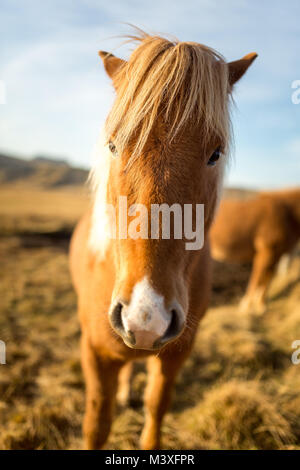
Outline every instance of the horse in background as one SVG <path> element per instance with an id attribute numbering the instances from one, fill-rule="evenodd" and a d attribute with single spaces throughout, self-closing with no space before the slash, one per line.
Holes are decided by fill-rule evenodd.
<path id="1" fill-rule="evenodd" d="M 163 417 L 167 410 L 176 376 L 191 350 L 198 324 L 208 305 L 211 281 L 211 267 L 209 247 L 206 235 L 211 225 L 219 196 L 230 138 L 230 121 L 229 108 L 232 89 L 235 82 L 239 80 L 256 57 L 254 52 L 235 62 L 226 63 L 222 56 L 206 46 L 191 42 L 172 42 L 161 37 L 142 34 L 134 38 L 139 43 L 127 62 L 106 52 L 100 52 L 107 74 L 111 77 L 116 94 L 115 101 L 106 122 L 103 140 L 99 145 L 97 161 L 92 173 L 94 196 L 93 208 L 79 223 L 72 237 L 70 256 L 71 274 L 78 298 L 78 309 L 82 332 L 81 344 L 82 364 L 86 382 L 86 409 L 83 426 L 86 448 L 99 449 L 104 446 L 110 431 L 119 376 L 122 383 L 128 376 L 128 364 L 136 359 L 148 358 L 148 383 L 145 396 L 146 419 L 141 438 L 141 448 L 146 449 L 160 448 L 160 430 Z M 108 236 L 111 221 L 105 208 L 108 202 L 118 209 L 121 196 L 126 196 L 129 205 L 175 204 L 205 204 L 205 243 L 201 250 L 185 250 L 185 240 L 175 238 L 173 230 L 170 239 L 132 238 Z M 128 224 L 131 218 L 129 214 L 126 220 L 116 222 L 119 230 L 123 223 Z"/>
<path id="2" fill-rule="evenodd" d="M 240 304 L 241 311 L 247 312 L 252 310 L 257 313 L 263 313 L 266 308 L 266 294 L 279 262 L 283 255 L 291 254 L 296 247 L 300 237 L 300 188 L 260 193 L 247 200 L 225 199 L 221 202 L 219 210 L 210 233 L 212 255 L 214 259 L 223 262 L 252 263 L 252 270 L 246 292 Z"/>

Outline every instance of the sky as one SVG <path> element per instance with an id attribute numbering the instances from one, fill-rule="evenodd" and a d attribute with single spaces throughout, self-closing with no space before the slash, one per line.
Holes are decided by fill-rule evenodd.
<path id="1" fill-rule="evenodd" d="M 279 1 L 275 0 L 44 0 L 0 0 L 0 96 L 5 85 L 5 104 L 0 104 L 0 151 L 26 158 L 42 155 L 69 160 L 70 164 L 89 168 L 90 156 L 113 100 L 113 89 L 97 53 L 99 49 L 110 51 L 123 58 L 129 58 L 130 45 L 119 47 L 122 41 L 118 35 L 130 32 L 130 28 L 123 23 L 131 23 L 151 33 L 169 34 L 183 41 L 196 41 L 214 48 L 229 61 L 238 59 L 254 50 L 260 55 L 235 88 L 234 96 L 236 105 L 233 110 L 233 124 L 236 150 L 226 180 L 227 185 L 254 188 L 276 188 L 300 185 L 300 105 L 292 102 L 293 82 L 300 79 L 300 0 Z"/>

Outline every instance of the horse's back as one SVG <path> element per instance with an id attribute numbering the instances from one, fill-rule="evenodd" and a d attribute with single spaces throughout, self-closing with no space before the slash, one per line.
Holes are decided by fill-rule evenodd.
<path id="1" fill-rule="evenodd" d="M 288 246 L 291 242 L 291 214 L 289 208 L 281 199 L 270 194 L 264 193 L 258 195 L 254 198 L 247 200 L 226 200 L 222 201 L 219 211 L 211 231 L 211 241 L 213 257 L 221 261 L 250 262 L 255 252 L 257 243 L 261 241 L 266 245 L 271 246 L 279 245 L 281 250 L 287 250 Z"/>
<path id="2" fill-rule="evenodd" d="M 221 261 L 231 260 L 236 261 L 247 261 L 251 259 L 253 255 L 253 241 L 255 228 L 260 214 L 259 208 L 251 201 L 230 199 L 226 199 L 221 202 L 218 213 L 212 227 L 210 234 L 212 255 L 214 259 Z"/>

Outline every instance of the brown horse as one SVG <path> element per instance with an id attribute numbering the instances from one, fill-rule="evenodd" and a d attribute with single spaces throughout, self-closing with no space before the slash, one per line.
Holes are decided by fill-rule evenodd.
<path id="1" fill-rule="evenodd" d="M 98 160 L 93 171 L 94 202 L 93 210 L 80 221 L 73 236 L 71 247 L 71 268 L 73 280 L 78 296 L 78 308 L 82 331 L 82 361 L 86 382 L 86 411 L 84 421 L 84 433 L 87 449 L 103 448 L 109 434 L 119 375 L 125 387 L 128 376 L 128 362 L 141 358 L 148 358 L 149 377 L 146 392 L 146 420 L 141 439 L 141 446 L 145 449 L 159 448 L 161 423 L 168 406 L 176 375 L 190 352 L 200 318 L 204 315 L 208 302 L 210 290 L 210 260 L 209 247 L 206 240 L 201 250 L 186 249 L 185 240 L 175 237 L 173 228 L 169 240 L 162 237 L 125 237 L 122 229 L 133 220 L 131 214 L 116 221 L 118 236 L 112 236 L 112 220 L 107 204 L 119 211 L 121 206 L 120 197 L 126 197 L 128 204 L 146 208 L 155 205 L 191 204 L 195 216 L 195 204 L 205 204 L 204 235 L 209 230 L 217 202 L 230 135 L 229 103 L 233 84 L 243 75 L 257 55 L 252 53 L 237 61 L 228 63 L 215 51 L 200 44 L 188 42 L 172 42 L 160 37 L 143 34 L 134 40 L 139 43 L 127 62 L 105 52 L 100 52 L 106 71 L 111 78 L 116 92 L 115 102 L 106 122 L 103 142 L 99 146 Z"/>
<path id="2" fill-rule="evenodd" d="M 252 310 L 257 313 L 263 313 L 266 308 L 266 296 L 267 290 L 275 271 L 278 262 L 283 255 L 292 252 L 300 237 L 300 189 L 292 189 L 270 192 L 263 192 L 248 200 L 240 200 L 228 199 L 221 202 L 220 208 L 210 233 L 213 258 L 220 261 L 243 263 L 252 262 L 252 270 L 246 293 L 241 302 L 240 306 L 242 311 L 248 311 Z"/>

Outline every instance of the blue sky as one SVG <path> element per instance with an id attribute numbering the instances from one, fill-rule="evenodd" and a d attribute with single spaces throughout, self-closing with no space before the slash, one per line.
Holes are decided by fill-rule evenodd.
<path id="1" fill-rule="evenodd" d="M 110 0 L 0 0 L 1 18 L 0 77 L 6 84 L 6 104 L 0 104 L 0 150 L 28 158 L 37 154 L 44 154 L 59 158 L 65 158 L 75 165 L 88 167 L 93 146 L 113 99 L 113 91 L 97 54 L 98 49 L 113 51 L 125 59 L 129 54 L 128 46 L 117 48 L 121 40 L 112 37 L 130 31 L 122 22 L 132 23 L 148 31 L 171 34 L 182 40 L 191 40 L 207 44 L 222 53 L 228 61 L 237 59 L 254 50 L 260 55 L 246 75 L 236 87 L 235 94 L 236 108 L 233 113 L 235 141 L 235 156 L 227 178 L 229 184 L 257 188 L 283 187 L 300 184 L 300 106 L 292 103 L 292 82 L 300 79 L 300 2 L 296 0 L 281 1 L 273 0 Z"/>

